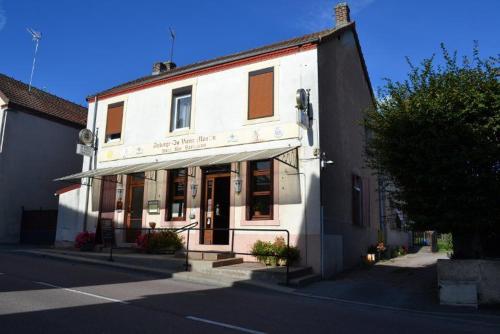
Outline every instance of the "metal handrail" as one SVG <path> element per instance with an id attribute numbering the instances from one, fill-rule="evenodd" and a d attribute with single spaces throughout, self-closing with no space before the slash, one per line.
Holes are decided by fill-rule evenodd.
<path id="1" fill-rule="evenodd" d="M 286 269 L 285 284 L 289 286 L 290 260 L 290 234 L 289 230 L 285 229 L 254 228 L 213 228 L 209 229 L 205 228 L 197 227 L 198 222 L 194 222 L 179 228 L 138 228 L 116 227 L 113 230 L 118 230 L 147 231 L 148 234 L 155 231 L 173 231 L 177 233 L 187 232 L 185 248 L 185 268 L 187 272 L 189 269 L 189 252 L 218 252 L 211 250 L 189 250 L 190 234 L 191 231 L 202 231 L 206 230 L 217 231 L 231 231 L 231 254 L 246 255 L 254 256 L 256 254 L 240 252 L 235 252 L 234 249 L 235 231 L 250 232 L 279 232 L 286 233 L 287 237 L 286 248 L 287 246 L 286 259 Z M 113 261 L 113 245 L 110 245 L 110 252 L 109 261 Z M 278 257 L 276 254 L 272 256 Z M 261 255 L 267 255 L 266 253 Z"/>
<path id="2" fill-rule="evenodd" d="M 180 233 L 186 231 L 188 229 L 196 227 L 198 224 L 198 222 L 195 222 L 191 223 L 182 227 L 177 229 L 176 232 L 176 233 Z"/>

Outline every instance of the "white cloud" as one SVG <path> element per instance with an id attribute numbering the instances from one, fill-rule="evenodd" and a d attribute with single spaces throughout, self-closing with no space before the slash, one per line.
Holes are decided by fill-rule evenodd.
<path id="1" fill-rule="evenodd" d="M 7 20 L 7 18 L 5 10 L 4 10 L 2 5 L 2 1 L 0 0 L 0 32 L 3 29 L 6 24 Z"/>
<path id="2" fill-rule="evenodd" d="M 375 2 L 375 0 L 348 0 L 344 1 L 334 0 L 318 0 L 314 2 L 307 2 L 310 7 L 305 9 L 306 14 L 298 22 L 299 26 L 307 31 L 317 31 L 333 27 L 334 25 L 334 8 L 337 3 L 342 2 L 347 2 L 350 8 L 351 17 L 357 14 Z"/>

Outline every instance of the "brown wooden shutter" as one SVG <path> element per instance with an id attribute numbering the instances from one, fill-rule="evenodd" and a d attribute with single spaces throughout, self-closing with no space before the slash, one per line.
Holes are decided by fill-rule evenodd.
<path id="1" fill-rule="evenodd" d="M 108 106 L 107 118 L 106 127 L 106 135 L 116 134 L 121 133 L 122 129 L 123 109 L 123 103 L 117 103 L 119 104 L 115 104 Z"/>
<path id="2" fill-rule="evenodd" d="M 102 182 L 101 206 L 101 213 L 115 212 L 116 192 L 117 178 L 115 174 L 110 176 L 104 176 Z"/>
<path id="3" fill-rule="evenodd" d="M 274 98 L 274 73 L 273 68 L 272 68 L 249 73 L 249 80 L 248 119 L 254 119 L 273 116 Z"/>

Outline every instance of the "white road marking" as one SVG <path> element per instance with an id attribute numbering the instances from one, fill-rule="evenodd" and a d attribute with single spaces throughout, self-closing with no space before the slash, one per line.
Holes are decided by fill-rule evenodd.
<path id="1" fill-rule="evenodd" d="M 66 288 L 55 285 L 49 283 L 37 281 L 34 281 L 34 283 L 49 287 L 65 290 L 66 291 L 84 295 L 108 301 L 125 304 L 128 304 L 128 302 L 121 300 L 106 297 L 78 290 L 74 289 Z"/>
<path id="2" fill-rule="evenodd" d="M 265 332 L 258 331 L 242 327 L 232 325 L 224 323 L 214 321 L 202 318 L 200 318 L 192 316 L 186 316 L 186 319 L 202 322 L 222 327 L 232 329 L 243 332 L 247 333 L 256 334 L 265 334 Z"/>

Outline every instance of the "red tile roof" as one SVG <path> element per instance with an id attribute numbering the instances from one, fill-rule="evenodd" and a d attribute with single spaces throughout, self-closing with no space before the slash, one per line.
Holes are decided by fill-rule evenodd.
<path id="1" fill-rule="evenodd" d="M 85 126 L 87 118 L 87 108 L 56 96 L 34 87 L 31 88 L 31 93 L 28 89 L 28 85 L 22 82 L 0 73 L 0 91 L 9 99 L 8 103 L 10 107 L 16 106 L 21 108 L 25 108 L 34 113 L 41 113 L 41 116 L 47 116 L 72 123 L 75 125 Z"/>

